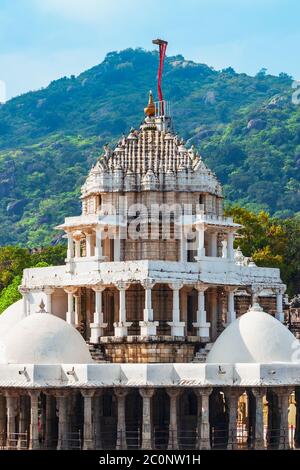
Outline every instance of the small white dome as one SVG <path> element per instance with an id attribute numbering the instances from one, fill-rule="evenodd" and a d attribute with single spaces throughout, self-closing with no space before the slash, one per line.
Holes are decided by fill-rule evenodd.
<path id="1" fill-rule="evenodd" d="M 26 317 L 15 325 L 4 338 L 1 338 L 0 363 L 25 364 L 76 364 L 89 363 L 93 362 L 87 345 L 79 332 L 65 321 L 56 316 L 46 313 L 35 313 Z"/>
<path id="2" fill-rule="evenodd" d="M 229 325 L 221 334 L 217 339 L 207 357 L 207 363 L 261 363 L 284 362 L 298 362 L 297 343 L 300 345 L 299 341 L 295 337 L 282 323 L 269 314 L 265 313 L 257 303 L 251 309 Z"/>
<path id="3" fill-rule="evenodd" d="M 1 339 L 20 321 L 25 318 L 23 310 L 23 300 L 21 299 L 11 305 L 5 310 L 0 315 L 0 337 Z"/>

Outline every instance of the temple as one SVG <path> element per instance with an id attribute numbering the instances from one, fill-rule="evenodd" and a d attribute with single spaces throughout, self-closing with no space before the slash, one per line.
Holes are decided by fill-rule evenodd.
<path id="1" fill-rule="evenodd" d="M 300 386 L 299 342 L 284 324 L 283 299 L 285 288 L 278 269 L 257 267 L 252 260 L 243 256 L 235 241 L 241 227 L 223 213 L 222 189 L 216 176 L 206 165 L 194 147 L 187 148 L 184 142 L 174 131 L 170 104 L 165 101 L 154 102 L 151 92 L 142 125 L 120 139 L 114 150 L 107 146 L 88 175 L 81 191 L 82 213 L 75 217 L 68 217 L 57 228 L 63 232 L 68 244 L 64 266 L 25 269 L 20 290 L 23 297 L 0 316 L 0 436 L 2 448 L 37 449 L 126 449 L 293 448 L 299 446 Z"/>

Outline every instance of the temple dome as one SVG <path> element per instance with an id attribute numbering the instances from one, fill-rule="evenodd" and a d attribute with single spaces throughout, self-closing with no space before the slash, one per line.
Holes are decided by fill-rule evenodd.
<path id="1" fill-rule="evenodd" d="M 4 337 L 1 337 L 0 352 L 0 363 L 25 364 L 74 364 L 91 363 L 92 359 L 88 347 L 79 332 L 65 321 L 56 316 L 46 313 L 35 313 L 26 317 L 15 325 Z"/>
<path id="2" fill-rule="evenodd" d="M 279 321 L 269 314 L 265 313 L 257 303 L 249 311 L 230 324 L 217 339 L 207 357 L 207 363 L 262 363 L 285 362 L 297 362 L 296 346 L 298 341 L 292 333 Z"/>

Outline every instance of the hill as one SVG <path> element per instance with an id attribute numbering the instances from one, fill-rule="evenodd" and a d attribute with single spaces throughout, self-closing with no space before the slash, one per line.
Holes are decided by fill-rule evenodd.
<path id="1" fill-rule="evenodd" d="M 114 143 L 120 134 L 128 132 L 131 126 L 137 127 L 141 122 L 149 88 L 156 90 L 155 84 L 158 56 L 156 52 L 129 49 L 121 52 L 109 52 L 103 62 L 78 76 L 65 77 L 51 83 L 47 88 L 16 97 L 0 107 L 0 214 L 2 222 L 0 229 L 0 245 L 16 243 L 29 246 L 45 245 L 56 242 L 58 235 L 52 228 L 67 216 L 78 214 L 80 210 L 78 197 L 80 186 L 105 143 Z M 255 211 L 263 209 L 278 217 L 289 217 L 300 212 L 300 107 L 292 103 L 292 78 L 282 72 L 278 77 L 269 75 L 263 70 L 254 77 L 237 73 L 231 68 L 217 71 L 205 65 L 186 60 L 180 55 L 167 58 L 164 77 L 164 95 L 173 105 L 175 128 L 189 143 L 197 146 L 206 162 L 216 173 L 224 186 L 225 195 L 228 200 Z"/>

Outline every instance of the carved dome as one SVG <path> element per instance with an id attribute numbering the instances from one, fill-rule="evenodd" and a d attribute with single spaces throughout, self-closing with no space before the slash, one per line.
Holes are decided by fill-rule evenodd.
<path id="1" fill-rule="evenodd" d="M 104 146 L 104 152 L 90 172 L 82 189 L 82 197 L 101 192 L 128 191 L 138 191 L 149 190 L 149 186 L 144 184 L 146 175 L 153 173 L 155 180 L 159 183 L 150 190 L 170 191 L 170 175 L 172 175 L 172 191 L 192 191 L 209 193 L 220 196 L 222 195 L 221 187 L 214 173 L 208 169 L 193 146 L 189 149 L 185 147 L 184 142 L 172 130 L 171 123 L 166 129 L 162 129 L 162 118 L 147 116 L 139 130 L 131 129 L 129 135 L 121 137 L 114 151 Z M 116 168 L 122 176 L 116 182 L 115 175 Z"/>

